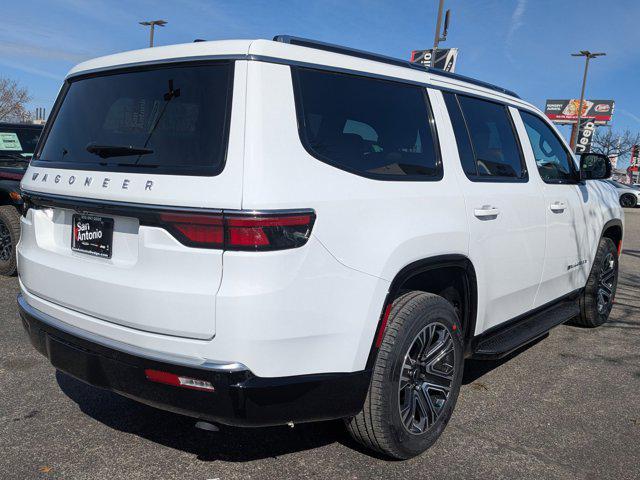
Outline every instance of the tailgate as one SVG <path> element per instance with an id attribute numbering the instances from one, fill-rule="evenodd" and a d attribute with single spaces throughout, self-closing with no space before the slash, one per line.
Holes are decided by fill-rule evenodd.
<path id="1" fill-rule="evenodd" d="M 201 339 L 211 338 L 215 332 L 215 296 L 222 278 L 222 250 L 189 247 L 182 244 L 164 228 L 143 225 L 138 217 L 119 215 L 97 209 L 77 209 L 54 207 L 30 208 L 22 222 L 22 236 L 19 248 L 19 270 L 22 283 L 29 292 L 55 303 L 109 322 L 150 332 Z M 111 253 L 110 258 L 72 249 L 74 218 L 78 221 L 79 212 L 113 222 Z"/>
<path id="2" fill-rule="evenodd" d="M 244 90 L 246 82 L 246 66 L 243 62 L 205 61 L 192 64 L 143 66 L 74 77 L 66 81 L 22 184 L 28 208 L 22 220 L 22 237 L 18 249 L 18 268 L 23 287 L 43 299 L 114 324 L 160 334 L 208 340 L 215 335 L 215 299 L 222 277 L 222 249 L 210 241 L 216 233 L 216 211 L 241 208 L 244 131 Z"/>

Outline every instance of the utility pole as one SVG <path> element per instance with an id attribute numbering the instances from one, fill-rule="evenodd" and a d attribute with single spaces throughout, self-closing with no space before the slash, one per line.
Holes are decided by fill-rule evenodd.
<path id="1" fill-rule="evenodd" d="M 578 112 L 578 116 L 577 123 L 573 126 L 570 146 L 575 151 L 576 144 L 580 126 L 580 123 L 582 119 L 583 104 L 589 65 L 590 59 L 605 55 L 607 54 L 602 52 L 598 53 L 593 53 L 587 50 L 583 50 L 578 53 L 570 54 L 575 57 L 585 57 L 585 65 L 580 98 Z"/>
<path id="2" fill-rule="evenodd" d="M 444 4 L 444 0 L 439 0 L 439 4 L 436 25 L 435 34 L 432 54 L 431 67 L 435 66 L 435 59 L 440 40 L 440 32 L 442 19 L 442 15 Z"/>
<path id="3" fill-rule="evenodd" d="M 438 47 L 440 42 L 446 40 L 448 30 L 450 14 L 450 10 L 446 10 L 444 25 L 444 31 L 441 37 L 442 16 L 444 5 L 444 0 L 439 0 L 439 4 L 437 18 L 435 34 L 430 65 L 433 69 L 435 66 L 436 58 Z"/>
<path id="4" fill-rule="evenodd" d="M 164 27 L 168 22 L 164 20 L 154 20 L 150 21 L 143 21 L 138 23 L 141 25 L 146 26 L 150 26 L 150 39 L 149 46 L 152 47 L 154 46 L 154 28 L 156 25 L 160 27 Z"/>

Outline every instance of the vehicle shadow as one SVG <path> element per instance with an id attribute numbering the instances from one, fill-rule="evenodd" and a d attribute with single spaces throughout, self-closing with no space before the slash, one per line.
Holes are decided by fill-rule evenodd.
<path id="1" fill-rule="evenodd" d="M 59 371 L 55 374 L 57 382 L 63 393 L 77 404 L 82 412 L 110 428 L 135 435 L 159 444 L 194 455 L 199 460 L 209 462 L 215 461 L 242 462 L 278 457 L 287 454 L 319 448 L 335 443 L 339 443 L 366 456 L 376 459 L 386 458 L 364 448 L 350 437 L 342 420 L 300 424 L 292 428 L 285 426 L 261 428 L 243 428 L 220 426 L 220 432 L 210 432 L 197 429 L 193 418 L 157 409 L 137 402 L 114 393 L 90 386 Z M 548 337 L 549 333 L 522 347 L 501 359 L 493 360 L 475 360 L 469 359 L 465 360 L 462 385 L 472 384 L 488 373 L 502 366 Z M 623 274 L 620 279 L 618 297 L 616 303 L 618 313 L 605 328 L 640 328 L 636 321 L 628 321 L 637 305 L 624 303 L 626 286 L 640 283 L 640 277 L 636 274 Z"/>
<path id="2" fill-rule="evenodd" d="M 216 461 L 245 462 L 276 457 L 287 454 L 320 448 L 337 442 L 364 455 L 376 459 L 386 458 L 364 448 L 350 437 L 341 420 L 302 424 L 298 424 L 293 428 L 285 426 L 260 428 L 240 428 L 220 425 L 220 432 L 209 432 L 195 428 L 196 419 L 151 407 L 111 392 L 88 385 L 64 373 L 56 371 L 56 380 L 62 392 L 79 406 L 83 413 L 106 426 L 122 432 L 136 435 L 149 441 L 194 455 L 198 460 L 208 462 Z M 469 360 L 465 362 L 463 384 L 472 383 L 490 371 L 502 365 L 537 343 L 541 339 L 516 351 L 502 359 L 494 361 Z"/>
<path id="3" fill-rule="evenodd" d="M 637 258 L 640 258 L 640 251 L 638 250 L 631 250 L 623 249 L 622 254 L 622 255 L 626 255 Z"/>
<path id="4" fill-rule="evenodd" d="M 241 428 L 220 426 L 220 432 L 209 432 L 195 428 L 195 419 L 185 416 L 153 408 L 111 392 L 96 388 L 58 371 L 56 375 L 56 380 L 63 393 L 77 404 L 83 413 L 112 429 L 138 436 L 158 444 L 195 455 L 198 460 L 209 462 L 215 461 L 244 462 L 276 457 L 286 454 L 319 448 L 337 442 L 353 445 L 341 421 L 320 422 L 308 424 L 297 424 L 293 429 L 287 426 L 259 428 Z"/>

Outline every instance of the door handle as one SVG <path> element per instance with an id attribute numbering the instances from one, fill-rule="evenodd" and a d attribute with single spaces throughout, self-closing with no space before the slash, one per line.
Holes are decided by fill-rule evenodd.
<path id="1" fill-rule="evenodd" d="M 490 217 L 497 217 L 500 212 L 498 208 L 489 205 L 485 205 L 480 208 L 474 209 L 474 215 L 478 218 L 482 218 L 482 219 Z"/>
<path id="2" fill-rule="evenodd" d="M 563 213 L 566 208 L 566 204 L 563 202 L 557 201 L 553 203 L 550 206 L 551 211 L 555 212 L 556 213 Z"/>

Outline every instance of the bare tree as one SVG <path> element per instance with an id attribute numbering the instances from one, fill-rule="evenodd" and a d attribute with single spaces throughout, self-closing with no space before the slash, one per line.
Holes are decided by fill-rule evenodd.
<path id="1" fill-rule="evenodd" d="M 609 156 L 615 156 L 622 157 L 630 153 L 634 145 L 640 145 L 640 132 L 633 132 L 628 129 L 621 132 L 617 132 L 610 128 L 597 127 L 593 136 L 591 150 L 595 153 L 600 153 Z"/>
<path id="2" fill-rule="evenodd" d="M 8 78 L 0 77 L 0 121 L 25 121 L 31 116 L 26 107 L 31 98 L 27 89 L 19 86 L 17 82 Z"/>

